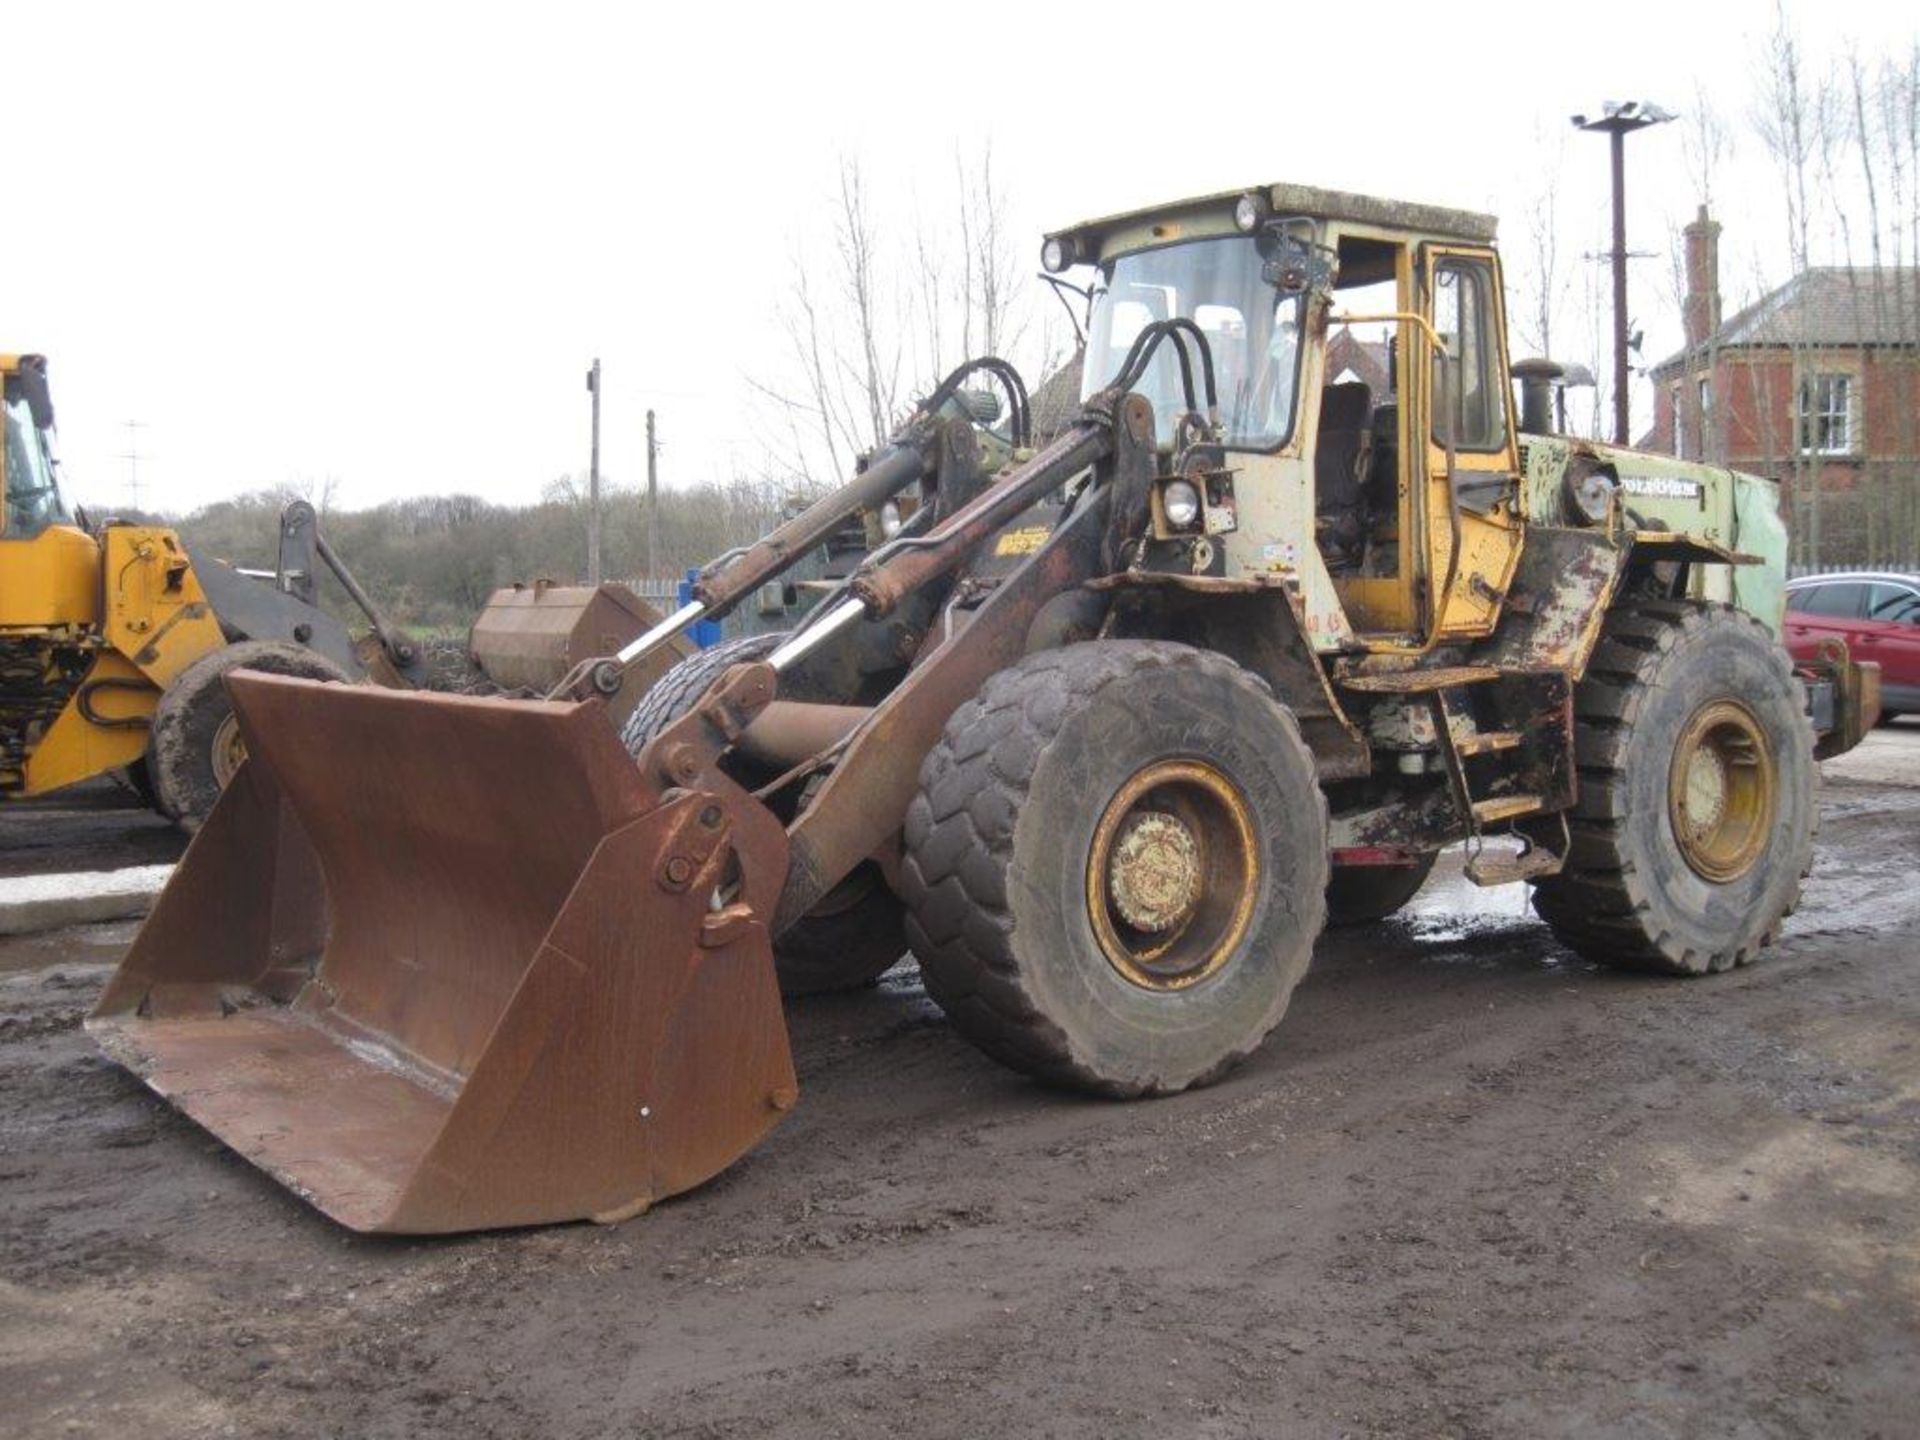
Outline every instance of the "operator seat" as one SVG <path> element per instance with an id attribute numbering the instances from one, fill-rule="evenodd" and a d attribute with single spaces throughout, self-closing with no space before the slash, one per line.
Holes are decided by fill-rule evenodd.
<path id="1" fill-rule="evenodd" d="M 1330 572 L 1355 569 L 1363 560 L 1367 531 L 1367 483 L 1371 474 L 1372 428 L 1370 422 L 1372 404 L 1371 387 L 1360 381 L 1329 384 L 1323 390 L 1315 453 L 1316 543 Z"/>

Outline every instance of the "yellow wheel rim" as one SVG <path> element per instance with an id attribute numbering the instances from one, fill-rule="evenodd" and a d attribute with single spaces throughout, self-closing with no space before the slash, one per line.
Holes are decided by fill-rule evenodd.
<path id="1" fill-rule="evenodd" d="M 1685 726 L 1675 748 L 1669 777 L 1669 814 L 1674 835 L 1687 864 L 1704 879 L 1725 884 L 1749 872 L 1765 848 L 1778 810 L 1777 768 L 1765 734 L 1753 713 L 1739 701 L 1723 698 L 1700 708 Z"/>
<path id="2" fill-rule="evenodd" d="M 1145 989 L 1173 992 L 1197 984 L 1221 970 L 1246 933 L 1260 889 L 1260 865 L 1251 814 L 1241 792 L 1221 771 L 1201 761 L 1160 761 L 1135 773 L 1108 803 L 1097 826 L 1087 863 L 1086 889 L 1089 920 L 1103 954 L 1123 978 Z"/>
<path id="3" fill-rule="evenodd" d="M 217 785 L 224 792 L 246 757 L 246 749 L 236 717 L 229 713 L 221 721 L 215 732 L 211 746 L 212 771 Z"/>

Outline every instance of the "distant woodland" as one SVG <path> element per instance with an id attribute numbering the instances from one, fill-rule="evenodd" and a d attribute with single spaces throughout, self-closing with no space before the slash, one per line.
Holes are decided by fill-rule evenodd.
<path id="1" fill-rule="evenodd" d="M 419 629 L 464 630 L 497 586 L 541 578 L 577 582 L 585 576 L 586 524 L 585 498 L 571 480 L 549 486 L 547 498 L 534 506 L 508 507 L 461 495 L 400 499 L 366 511 L 321 510 L 321 530 L 371 596 L 396 622 Z M 658 575 L 673 578 L 776 525 L 791 486 L 745 480 L 660 491 L 659 500 Z M 260 492 L 221 502 L 183 516 L 154 517 L 175 525 L 192 548 L 235 564 L 271 569 L 277 556 L 278 514 L 292 493 Z M 607 579 L 644 579 L 649 548 L 645 495 L 617 492 L 604 496 L 603 567 Z M 345 596 L 329 583 L 330 608 L 349 619 Z"/>

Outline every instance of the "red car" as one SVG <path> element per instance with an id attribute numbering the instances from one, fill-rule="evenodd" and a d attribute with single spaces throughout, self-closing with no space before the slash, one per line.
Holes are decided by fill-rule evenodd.
<path id="1" fill-rule="evenodd" d="M 1920 711 L 1920 575 L 1866 572 L 1809 576 L 1788 583 L 1784 635 L 1787 648 L 1796 659 L 1813 659 L 1822 638 L 1835 635 L 1845 640 L 1854 660 L 1879 662 L 1882 673 L 1882 719 Z"/>

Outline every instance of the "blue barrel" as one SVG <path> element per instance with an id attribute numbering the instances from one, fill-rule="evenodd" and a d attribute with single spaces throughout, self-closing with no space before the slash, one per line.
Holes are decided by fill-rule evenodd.
<path id="1" fill-rule="evenodd" d="M 701 649 L 711 648 L 722 640 L 722 624 L 719 620 L 705 619 L 696 622 L 686 633 Z M 697 569 L 690 568 L 678 586 L 677 599 L 679 606 L 683 607 L 693 602 L 692 586 L 699 573 Z"/>

